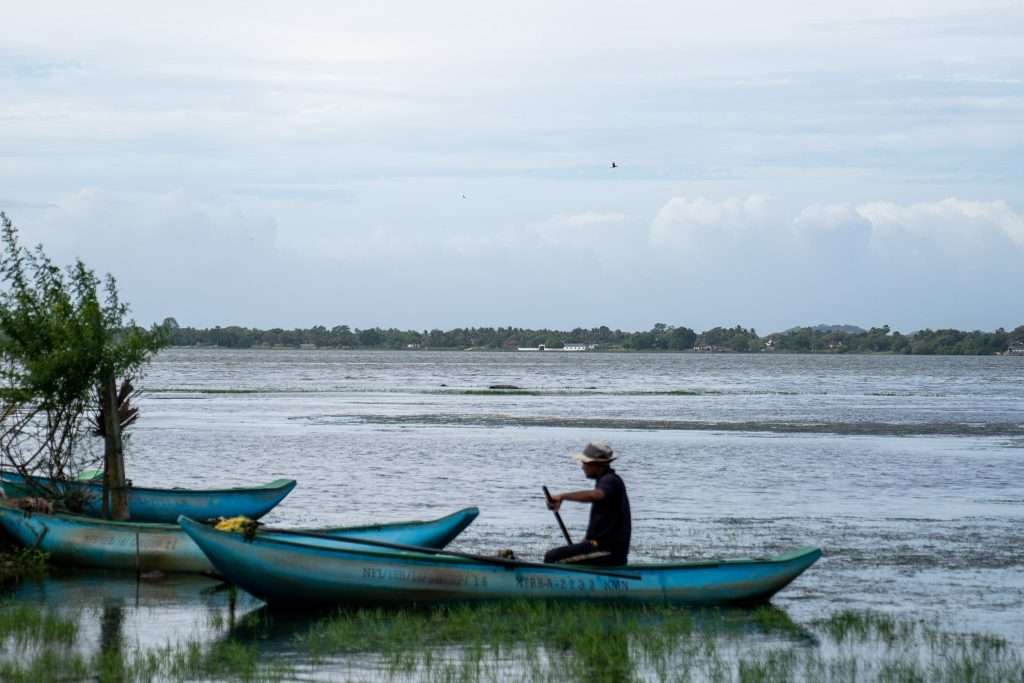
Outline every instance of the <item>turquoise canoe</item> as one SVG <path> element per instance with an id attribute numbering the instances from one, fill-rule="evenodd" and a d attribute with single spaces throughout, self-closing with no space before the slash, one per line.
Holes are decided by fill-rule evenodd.
<path id="1" fill-rule="evenodd" d="M 180 488 L 162 489 L 131 486 L 127 490 L 130 521 L 175 524 L 179 515 L 185 515 L 194 519 L 205 520 L 221 517 L 245 516 L 251 519 L 257 519 L 265 515 L 285 498 L 296 485 L 296 480 L 281 479 L 256 487 L 201 490 Z M 81 490 L 87 495 L 83 514 L 98 517 L 102 515 L 102 483 L 95 480 L 85 481 L 60 482 L 44 477 L 37 477 L 39 484 L 47 489 L 65 491 L 70 489 Z M 34 496 L 32 488 L 21 475 L 11 472 L 0 472 L 0 481 L 8 497 Z"/>
<path id="2" fill-rule="evenodd" d="M 54 563 L 65 565 L 139 571 L 217 573 L 203 553 L 178 525 L 128 522 L 113 522 L 75 515 L 28 513 L 12 507 L 0 506 L 0 526 L 22 545 L 46 551 Z M 302 530 L 286 531 L 263 528 L 257 532 L 257 538 L 273 538 L 304 539 L 307 544 L 322 547 L 345 546 L 324 537 L 341 535 L 345 537 L 421 545 L 437 548 L 444 547 L 470 524 L 480 513 L 476 508 L 468 508 L 436 520 L 313 530 L 315 537 L 301 536 Z"/>
<path id="3" fill-rule="evenodd" d="M 763 602 L 790 583 L 821 556 L 820 548 L 805 548 L 774 558 L 691 562 L 675 564 L 637 564 L 611 568 L 540 564 L 487 558 L 390 550 L 369 546 L 327 547 L 310 544 L 301 538 L 261 537 L 248 541 L 239 535 L 221 532 L 183 517 L 178 522 L 226 579 L 268 603 L 281 606 L 320 605 L 428 604 L 440 602 L 509 599 L 578 599 L 603 602 L 666 603 L 701 605 L 754 604 Z"/>

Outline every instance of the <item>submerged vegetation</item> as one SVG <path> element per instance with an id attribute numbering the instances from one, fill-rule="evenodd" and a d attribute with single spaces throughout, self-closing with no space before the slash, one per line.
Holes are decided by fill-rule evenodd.
<path id="1" fill-rule="evenodd" d="M 45 573 L 47 568 L 47 554 L 36 549 L 22 548 L 0 544 L 0 585 L 28 577 L 38 577 Z"/>
<path id="2" fill-rule="evenodd" d="M 174 346 L 215 346 L 229 348 L 276 348 L 421 349 L 514 350 L 521 347 L 560 349 L 571 343 L 598 350 L 643 351 L 690 351 L 821 353 L 875 353 L 967 355 L 988 355 L 1018 350 L 1024 354 L 1024 324 L 1010 331 L 1001 329 L 990 332 L 947 329 L 918 331 L 906 334 L 891 330 L 887 325 L 866 330 L 850 326 L 797 327 L 786 331 L 760 336 L 752 327 L 716 327 L 699 333 L 688 327 L 657 323 L 648 331 L 623 331 L 605 326 L 564 330 L 493 327 L 457 328 L 445 331 L 438 329 L 424 331 L 376 328 L 357 329 L 344 325 L 287 330 L 280 328 L 265 330 L 233 326 L 204 329 L 179 326 L 175 319 L 167 318 L 162 325 Z"/>
<path id="3" fill-rule="evenodd" d="M 346 610 L 313 619 L 271 613 L 264 607 L 230 622 L 217 615 L 206 625 L 217 633 L 149 649 L 124 644 L 132 640 L 111 636 L 110 621 L 104 613 L 99 644 L 91 655 L 76 614 L 50 612 L 28 605 L 0 605 L 0 679 L 7 681 L 54 680 L 146 681 L 163 680 L 280 680 L 328 676 L 333 680 L 532 681 L 712 681 L 752 683 L 774 681 L 1021 681 L 1024 667 L 1019 650 L 997 636 L 953 633 L 937 624 L 896 618 L 877 613 L 846 611 L 804 625 L 793 622 L 784 611 L 768 606 L 752 610 L 698 610 L 664 606 L 614 607 L 583 604 L 513 602 L 478 606 L 459 605 L 429 610 Z"/>

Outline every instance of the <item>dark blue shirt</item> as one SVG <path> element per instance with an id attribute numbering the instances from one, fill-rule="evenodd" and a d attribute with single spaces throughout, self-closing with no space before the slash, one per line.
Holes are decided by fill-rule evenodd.
<path id="1" fill-rule="evenodd" d="M 619 564 L 626 564 L 628 555 L 631 533 L 631 517 L 630 506 L 624 483 L 614 470 L 610 469 L 595 482 L 595 489 L 600 489 L 605 496 L 591 505 L 589 522 L 585 539 L 591 541 L 596 541 L 598 550 L 612 553 L 612 560 Z"/>

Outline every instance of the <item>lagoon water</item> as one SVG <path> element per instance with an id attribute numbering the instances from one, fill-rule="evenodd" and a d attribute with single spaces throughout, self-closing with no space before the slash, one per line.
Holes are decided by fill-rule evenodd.
<path id="1" fill-rule="evenodd" d="M 454 543 L 459 550 L 488 553 L 507 546 L 529 560 L 561 541 L 558 527 L 542 501 L 541 484 L 559 491 L 589 486 L 568 454 L 589 439 L 607 439 L 621 456 L 616 467 L 626 481 L 634 514 L 633 560 L 651 561 L 767 555 L 802 545 L 821 545 L 824 559 L 772 601 L 797 623 L 849 608 L 877 610 L 914 618 L 940 618 L 956 630 L 993 632 L 1024 645 L 1024 358 L 807 355 L 516 353 L 403 351 L 169 349 L 158 356 L 143 381 L 142 414 L 129 444 L 129 475 L 138 485 L 212 487 L 297 478 L 300 486 L 264 521 L 277 525 L 334 525 L 434 517 L 471 504 L 481 508 L 480 518 Z M 130 640 L 158 644 L 192 628 L 226 598 L 206 584 L 177 580 L 137 587 L 133 577 L 122 581 Z M 66 599 L 99 610 L 92 574 L 23 584 L 18 598 L 50 604 Z M 577 536 L 585 529 L 587 508 L 565 504 L 563 518 Z M 524 393 L 480 393 L 495 384 L 520 386 Z M 239 609 L 255 609 L 260 603 L 240 597 Z"/>

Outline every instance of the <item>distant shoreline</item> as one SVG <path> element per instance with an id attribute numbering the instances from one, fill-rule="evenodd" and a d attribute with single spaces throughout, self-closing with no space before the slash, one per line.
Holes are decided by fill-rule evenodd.
<path id="1" fill-rule="evenodd" d="M 285 349 L 491 351 L 514 353 L 620 353 L 643 352 L 686 353 L 856 354 L 929 355 L 1024 355 L 1024 324 L 1009 331 L 1001 328 L 991 332 L 948 329 L 927 329 L 905 334 L 885 326 L 864 329 L 850 325 L 824 325 L 800 327 L 761 336 L 753 328 L 717 327 L 698 333 L 690 328 L 659 323 L 647 331 L 623 331 L 602 326 L 588 329 L 558 330 L 505 327 L 458 328 L 445 331 L 437 329 L 424 331 L 377 328 L 357 329 L 345 325 L 286 330 L 282 328 L 264 330 L 234 326 L 203 329 L 179 326 L 173 318 L 167 318 L 162 325 L 171 347 Z"/>
<path id="2" fill-rule="evenodd" d="M 639 354 L 664 355 L 771 355 L 776 356 L 821 355 L 894 356 L 916 355 L 957 356 L 966 355 L 961 353 L 941 353 L 919 354 L 890 351 L 857 351 L 841 352 L 832 350 L 759 352 L 723 350 L 709 351 L 650 349 L 605 348 L 579 352 L 565 352 L 554 349 L 545 352 L 550 355 Z M 473 353 L 527 354 L 529 352 L 495 348 L 475 348 L 433 347 L 414 349 L 400 349 L 381 346 L 377 347 L 356 347 L 320 346 L 313 348 L 302 348 L 298 346 L 266 346 L 236 347 L 212 345 L 172 345 L 165 348 L 181 350 L 197 349 L 202 350 L 279 351 L 340 351 L 371 352 L 376 351 L 415 352 Z M 972 355 L 1005 356 L 1018 356 L 1024 358 L 1024 353 L 970 354 Z"/>

